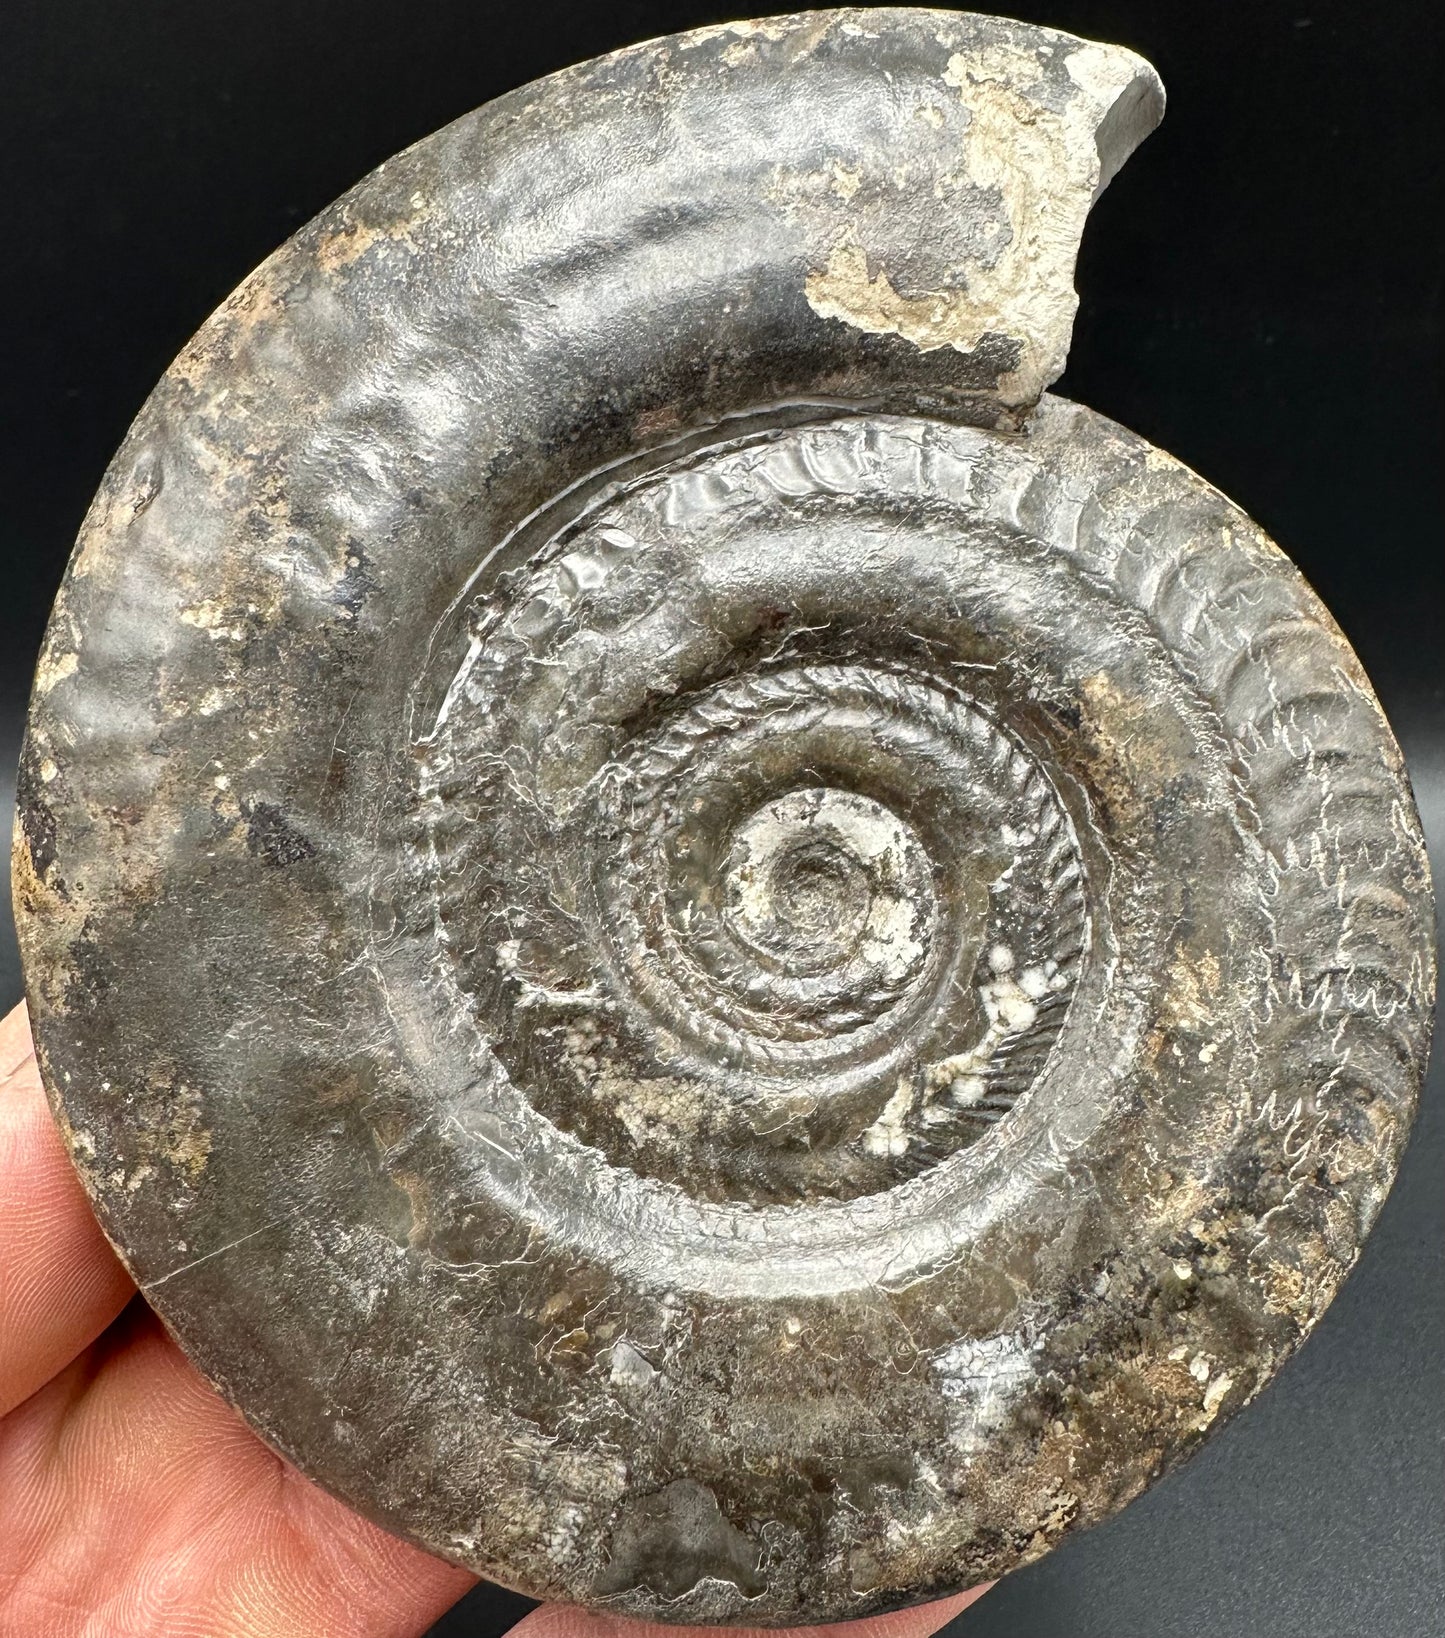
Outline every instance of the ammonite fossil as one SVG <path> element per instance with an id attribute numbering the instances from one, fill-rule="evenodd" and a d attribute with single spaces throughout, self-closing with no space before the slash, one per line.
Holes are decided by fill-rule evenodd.
<path id="1" fill-rule="evenodd" d="M 967 13 L 867 8 L 731 25 L 642 45 L 523 87 L 394 158 L 278 252 L 207 322 L 146 405 L 104 482 L 56 607 L 37 678 L 23 772 L 17 891 L 31 1004 L 48 1087 L 106 1230 L 188 1353 L 277 1448 L 374 1519 L 524 1591 L 682 1622 L 792 1623 L 866 1615 L 996 1576 L 1122 1505 L 1259 1389 L 1329 1303 L 1389 1187 L 1421 1076 L 1433 982 L 1430 893 L 1419 828 L 1398 752 L 1355 656 L 1296 571 L 1245 515 L 1177 461 L 1088 409 L 1047 395 L 1070 337 L 1074 253 L 1090 202 L 1162 112 L 1155 74 L 1130 52 Z"/>

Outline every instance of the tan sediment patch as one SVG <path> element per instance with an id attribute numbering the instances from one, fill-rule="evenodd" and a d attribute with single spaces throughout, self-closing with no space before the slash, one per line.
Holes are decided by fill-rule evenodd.
<path id="1" fill-rule="evenodd" d="M 323 273 L 333 275 L 357 261 L 378 247 L 404 246 L 409 249 L 416 249 L 412 235 L 416 221 L 405 221 L 384 226 L 362 223 L 350 223 L 323 238 L 316 252 L 316 263 Z"/>
<path id="2" fill-rule="evenodd" d="M 925 351 L 946 347 L 973 353 L 988 335 L 1010 337 L 1024 344 L 1020 364 L 1000 380 L 1000 392 L 1010 402 L 1031 403 L 1062 370 L 1077 304 L 1072 275 L 1084 221 L 1099 185 L 1102 167 L 1094 135 L 1107 112 L 1141 71 L 1140 59 L 1116 48 L 1085 43 L 1074 50 L 1066 63 L 1078 93 L 1057 113 L 1028 94 L 1041 76 L 1034 54 L 1000 43 L 950 57 L 942 79 L 959 93 L 971 113 L 959 167 L 951 174 L 956 185 L 998 190 L 1011 237 L 990 266 L 977 259 L 961 270 L 963 285 L 915 295 L 900 294 L 885 266 L 873 265 L 856 225 L 849 224 L 835 241 L 822 267 L 807 274 L 804 293 L 815 312 L 870 333 L 897 335 Z"/>
<path id="3" fill-rule="evenodd" d="M 48 693 L 61 682 L 76 672 L 78 665 L 78 654 L 73 650 L 63 650 L 57 654 L 48 648 L 41 656 L 35 675 L 35 691 L 39 694 Z"/>

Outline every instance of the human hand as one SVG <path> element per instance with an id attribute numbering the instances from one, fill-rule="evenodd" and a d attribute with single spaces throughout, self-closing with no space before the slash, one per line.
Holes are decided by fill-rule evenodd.
<path id="1" fill-rule="evenodd" d="M 0 1021 L 0 1638 L 411 1638 L 422 1633 L 473 1584 L 473 1577 L 380 1530 L 319 1489 L 263 1444 L 189 1364 L 129 1280 L 92 1215 L 46 1106 L 23 1005 Z M 674 1638 L 689 1629 L 651 1627 L 563 1606 L 543 1605 L 513 1629 L 522 1638 Z M 977 1588 L 948 1600 L 842 1627 L 801 1629 L 820 1638 L 926 1638 L 987 1589 Z"/>

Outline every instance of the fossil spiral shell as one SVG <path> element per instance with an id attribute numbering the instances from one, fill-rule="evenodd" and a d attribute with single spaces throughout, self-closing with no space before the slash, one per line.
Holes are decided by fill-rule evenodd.
<path id="1" fill-rule="evenodd" d="M 1088 206 L 1163 107 L 1153 71 L 1129 53 L 995 18 L 876 8 L 738 24 L 635 47 L 510 94 L 392 160 L 277 253 L 199 332 L 147 404 L 103 484 L 52 619 L 31 705 L 15 876 L 29 994 L 48 1087 L 105 1227 L 185 1348 L 267 1439 L 340 1496 L 430 1548 L 526 1591 L 679 1622 L 802 1623 L 879 1612 L 1000 1574 L 1123 1504 L 1260 1388 L 1330 1301 L 1389 1187 L 1422 1073 L 1434 973 L 1427 865 L 1399 754 L 1356 658 L 1306 585 L 1250 520 L 1181 464 L 1091 411 L 1046 394 L 1068 347 L 1074 252 Z"/>

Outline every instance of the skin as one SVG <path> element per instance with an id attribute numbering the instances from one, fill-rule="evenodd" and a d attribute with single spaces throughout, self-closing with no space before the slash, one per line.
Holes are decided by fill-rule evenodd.
<path id="1" fill-rule="evenodd" d="M 473 1585 L 473 1577 L 387 1534 L 320 1490 L 260 1442 L 190 1366 L 141 1297 L 103 1236 L 68 1159 L 43 1095 L 23 1005 L 0 1021 L 0 1638 L 410 1638 L 423 1632 Z M 543 1605 L 513 1629 L 522 1638 L 667 1638 L 701 1629 L 652 1627 L 556 1605 Z M 795 1629 L 818 1638 L 927 1638 L 987 1590 L 982 1586 L 947 1600 L 841 1627 Z"/>

